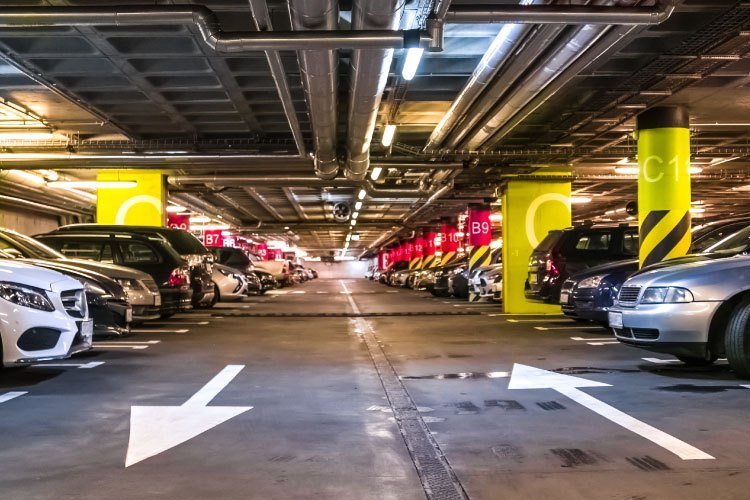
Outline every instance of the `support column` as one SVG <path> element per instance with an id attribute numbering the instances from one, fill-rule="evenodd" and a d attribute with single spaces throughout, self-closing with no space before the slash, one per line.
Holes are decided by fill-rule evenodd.
<path id="1" fill-rule="evenodd" d="M 424 255 L 422 269 L 433 269 L 437 264 L 437 260 L 435 255 L 436 249 L 435 244 L 436 232 L 432 229 L 424 229 Z"/>
<path id="2" fill-rule="evenodd" d="M 490 244 L 492 240 L 492 229 L 490 219 L 490 207 L 486 205 L 469 205 L 467 229 L 469 249 L 469 267 L 468 271 L 470 279 L 476 269 L 489 265 L 491 261 L 491 251 Z M 474 302 L 478 301 L 481 297 L 473 292 L 470 286 L 469 301 Z"/>
<path id="3" fill-rule="evenodd" d="M 502 255 L 503 259 L 503 310 L 507 313 L 560 313 L 560 304 L 548 304 L 529 301 L 525 297 L 525 290 L 529 276 L 529 259 L 533 251 L 546 236 L 550 230 L 561 229 L 571 226 L 570 194 L 571 185 L 569 180 L 549 180 L 553 175 L 568 176 L 569 172 L 552 172 L 548 169 L 544 169 L 545 179 L 536 179 L 532 176 L 521 179 L 508 181 L 502 196 L 503 225 L 502 229 L 503 239 Z"/>
<path id="4" fill-rule="evenodd" d="M 449 219 L 445 219 L 441 225 L 441 252 L 440 265 L 444 266 L 452 262 L 456 257 L 458 245 L 456 237 L 457 228 L 455 220 Z"/>
<path id="5" fill-rule="evenodd" d="M 410 264 L 413 251 L 413 242 L 410 240 L 402 243 L 402 260 Z M 408 265 L 407 268 L 411 268 Z"/>
<path id="6" fill-rule="evenodd" d="M 423 233 L 417 232 L 416 235 L 412 241 L 412 251 L 410 257 L 409 270 L 421 270 L 423 261 L 424 242 L 422 234 Z"/>
<path id="7" fill-rule="evenodd" d="M 101 187 L 97 189 L 97 223 L 102 224 L 165 226 L 166 220 L 166 201 L 167 197 L 165 176 L 161 170 L 108 170 L 97 173 L 97 182 L 134 182 L 135 186 L 126 188 L 116 187 Z"/>
<path id="8" fill-rule="evenodd" d="M 636 137 L 638 144 L 639 177 L 638 182 L 639 234 L 640 245 L 639 256 L 641 267 L 688 254 L 691 241 L 691 222 L 690 211 L 691 202 L 689 113 L 684 107 L 658 107 L 647 110 L 637 117 Z"/>

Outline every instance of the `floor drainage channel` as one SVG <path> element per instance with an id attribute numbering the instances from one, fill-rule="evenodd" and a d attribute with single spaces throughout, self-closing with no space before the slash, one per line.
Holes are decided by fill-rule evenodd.
<path id="1" fill-rule="evenodd" d="M 361 314 L 351 295 L 346 294 L 354 314 L 350 316 L 359 318 L 363 338 L 384 389 L 398 426 L 419 476 L 428 500 L 467 500 L 468 497 L 456 475 L 423 420 L 417 408 L 381 347 L 369 322 L 361 318 L 368 316 Z M 342 280 L 341 285 L 348 292 L 346 285 Z"/>
<path id="2" fill-rule="evenodd" d="M 364 313 L 360 312 L 354 313 L 339 312 L 335 313 L 279 313 L 267 312 L 263 313 L 241 312 L 213 312 L 210 316 L 217 317 L 239 317 L 243 318 L 252 317 L 274 317 L 307 318 L 311 317 L 320 318 L 353 318 L 376 317 L 388 317 L 441 316 L 457 316 L 480 315 L 482 313 L 474 311 L 420 312 L 378 312 Z"/>

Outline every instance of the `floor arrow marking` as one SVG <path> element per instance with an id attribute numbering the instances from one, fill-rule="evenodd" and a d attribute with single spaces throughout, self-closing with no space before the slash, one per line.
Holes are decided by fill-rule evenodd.
<path id="1" fill-rule="evenodd" d="M 244 365 L 228 365 L 181 406 L 131 406 L 130 433 L 129 443 L 125 463 L 126 468 L 130 466 L 175 447 L 253 408 L 254 407 L 219 407 L 207 406 L 236 376 L 244 367 Z"/>
<path id="2" fill-rule="evenodd" d="M 715 458 L 698 449 L 607 404 L 578 389 L 584 387 L 608 387 L 612 385 L 581 378 L 557 373 L 521 364 L 515 364 L 511 376 L 508 389 L 552 389 L 624 428 L 633 432 L 677 455 L 684 460 L 697 460 L 713 459 Z"/>

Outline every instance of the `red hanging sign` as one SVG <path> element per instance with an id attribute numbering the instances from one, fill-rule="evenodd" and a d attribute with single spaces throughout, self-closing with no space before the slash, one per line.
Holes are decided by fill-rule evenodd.
<path id="1" fill-rule="evenodd" d="M 257 246 L 256 252 L 259 257 L 264 261 L 268 260 L 269 255 L 268 254 L 268 248 L 266 243 L 258 243 Z"/>
<path id="2" fill-rule="evenodd" d="M 204 233 L 204 245 L 208 247 L 219 247 L 223 246 L 223 241 L 222 230 L 205 230 Z"/>
<path id="3" fill-rule="evenodd" d="M 430 256 L 434 255 L 436 250 L 435 243 L 436 233 L 432 231 L 427 231 L 429 232 L 425 232 L 424 239 L 424 253 L 423 251 L 424 256 Z"/>
<path id="4" fill-rule="evenodd" d="M 413 252 L 413 245 L 409 240 L 402 245 L 402 260 L 408 262 L 411 258 L 411 256 Z"/>
<path id="5" fill-rule="evenodd" d="M 468 244 L 473 247 L 480 246 L 489 246 L 492 240 L 492 225 L 490 219 L 490 211 L 489 207 L 482 206 L 480 207 L 470 207 L 467 227 L 468 239 Z"/>
<path id="6" fill-rule="evenodd" d="M 444 223 L 441 227 L 441 249 L 444 254 L 448 252 L 456 252 L 458 247 L 458 241 L 456 237 L 457 228 L 452 224 L 448 223 Z"/>
<path id="7" fill-rule="evenodd" d="M 179 229 L 187 231 L 191 230 L 190 229 L 190 216 L 186 215 L 174 214 L 170 213 L 168 216 L 168 221 L 167 226 L 170 228 Z"/>
<path id="8" fill-rule="evenodd" d="M 412 240 L 412 246 L 411 259 L 423 258 L 424 253 L 424 241 L 422 237 L 418 236 Z"/>

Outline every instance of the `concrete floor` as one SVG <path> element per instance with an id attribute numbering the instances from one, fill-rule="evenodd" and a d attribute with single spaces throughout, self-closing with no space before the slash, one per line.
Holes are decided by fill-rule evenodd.
<path id="1" fill-rule="evenodd" d="M 457 497 L 432 489 L 429 498 L 516 499 L 663 499 L 739 499 L 748 497 L 747 415 L 750 408 L 750 393 L 721 362 L 711 368 L 689 369 L 662 356 L 610 343 L 608 331 L 553 316 L 503 316 L 496 305 L 437 299 L 422 292 L 398 290 L 362 280 L 318 280 L 238 304 L 220 304 L 218 310 L 189 312 L 159 325 L 149 325 L 131 337 L 102 342 L 94 353 L 60 363 L 67 366 L 38 366 L 0 372 L 0 402 L 9 391 L 27 393 L 0 403 L 0 498 L 36 499 L 241 498 L 424 499 L 432 481 L 418 452 L 405 446 L 405 437 L 430 444 L 426 449 L 457 480 Z M 174 407 L 182 405 L 208 384 L 216 389 L 207 407 L 252 407 L 184 442 L 126 468 L 133 406 Z M 714 457 L 710 460 L 686 460 L 551 389 L 508 389 L 509 375 L 516 362 L 611 385 L 580 390 Z M 184 424 L 155 418 L 157 441 L 170 438 Z M 245 367 L 217 388 L 207 383 L 232 364 Z M 413 402 L 418 427 L 404 424 Z M 311 315 L 329 313 L 351 313 L 359 309 L 359 317 Z M 185 412 L 200 421 L 199 405 Z M 410 316 L 371 314 L 426 313 Z M 389 369 L 402 378 L 389 379 Z"/>

